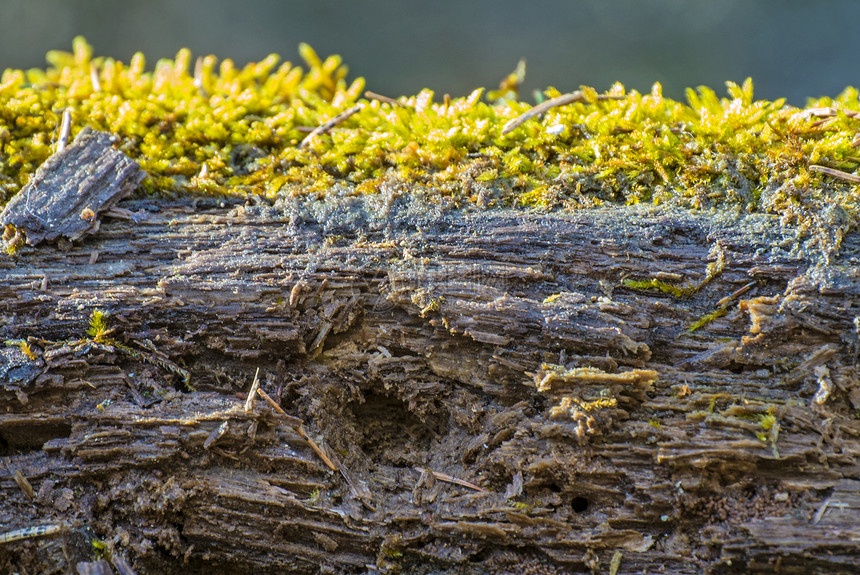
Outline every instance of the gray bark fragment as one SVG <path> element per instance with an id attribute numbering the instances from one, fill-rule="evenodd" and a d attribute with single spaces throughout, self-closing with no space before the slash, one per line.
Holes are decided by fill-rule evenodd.
<path id="1" fill-rule="evenodd" d="M 45 241 L 54 241 L 62 236 L 71 241 L 96 232 L 100 222 L 99 215 L 113 206 L 116 202 L 130 194 L 140 182 L 144 175 L 135 161 L 112 147 L 113 137 L 109 134 L 84 128 L 72 144 L 48 158 L 37 170 L 32 180 L 14 197 L 10 200 L 0 216 L 0 225 L 12 225 L 24 231 L 30 246 Z"/>

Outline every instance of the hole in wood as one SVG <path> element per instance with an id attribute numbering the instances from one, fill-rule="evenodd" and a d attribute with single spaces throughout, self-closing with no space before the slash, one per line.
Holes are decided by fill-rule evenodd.
<path id="1" fill-rule="evenodd" d="M 7 456 L 38 451 L 42 449 L 45 443 L 57 439 L 67 439 L 71 433 L 71 425 L 57 422 L 39 422 L 30 420 L 25 422 L 7 423 L 0 428 L 0 456 Z"/>
<path id="2" fill-rule="evenodd" d="M 588 509 L 589 505 L 589 501 L 585 497 L 577 496 L 572 499 L 571 503 L 571 507 L 575 513 L 583 513 Z"/>
<path id="3" fill-rule="evenodd" d="M 364 403 L 355 406 L 356 428 L 363 436 L 362 447 L 368 455 L 383 455 L 386 460 L 399 460 L 418 450 L 426 450 L 435 433 L 414 414 L 410 412 L 407 405 L 397 398 L 378 393 L 366 392 Z"/>

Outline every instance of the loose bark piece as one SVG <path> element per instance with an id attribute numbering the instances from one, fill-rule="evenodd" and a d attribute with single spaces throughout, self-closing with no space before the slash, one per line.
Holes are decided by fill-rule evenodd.
<path id="1" fill-rule="evenodd" d="M 0 225 L 12 225 L 25 231 L 28 244 L 35 245 L 44 240 L 53 241 L 62 236 L 72 241 L 99 230 L 99 213 L 111 208 L 116 202 L 130 194 L 143 178 L 138 163 L 112 147 L 113 139 L 110 134 L 83 128 L 74 142 L 50 157 L 39 167 L 31 181 L 14 197 L 10 200 L 0 216 Z"/>

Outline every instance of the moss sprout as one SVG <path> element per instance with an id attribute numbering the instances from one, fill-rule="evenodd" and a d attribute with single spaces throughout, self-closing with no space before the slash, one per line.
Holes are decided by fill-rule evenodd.
<path id="1" fill-rule="evenodd" d="M 106 312 L 100 309 L 96 309 L 91 313 L 87 334 L 92 340 L 98 343 L 104 342 L 106 338 L 113 330 L 108 329 L 108 323 L 109 313 Z"/>

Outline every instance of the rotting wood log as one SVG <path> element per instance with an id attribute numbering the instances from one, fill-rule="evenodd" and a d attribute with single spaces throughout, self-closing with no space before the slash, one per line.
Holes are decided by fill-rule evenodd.
<path id="1" fill-rule="evenodd" d="M 7 344 L 0 352 L 0 526 L 0 571 L 65 573 L 100 553 L 130 563 L 138 573 L 366 573 L 558 573 L 579 572 L 848 573 L 860 562 L 860 379 L 858 373 L 860 318 L 860 236 L 845 234 L 838 254 L 822 255 L 816 244 L 764 215 L 718 215 L 624 206 L 560 215 L 431 207 L 410 190 L 384 188 L 377 197 L 222 204 L 205 200 L 124 199 L 123 208 L 145 217 L 104 219 L 98 233 L 71 244 L 26 247 L 0 262 L 1 332 Z M 256 368 L 261 389 L 287 412 L 282 416 L 261 400 L 244 409 Z M 107 332 L 85 335 L 94 310 L 109 312 Z M 640 286 L 653 279 L 679 287 L 682 296 Z M 721 316 L 689 330 L 733 293 Z"/>

